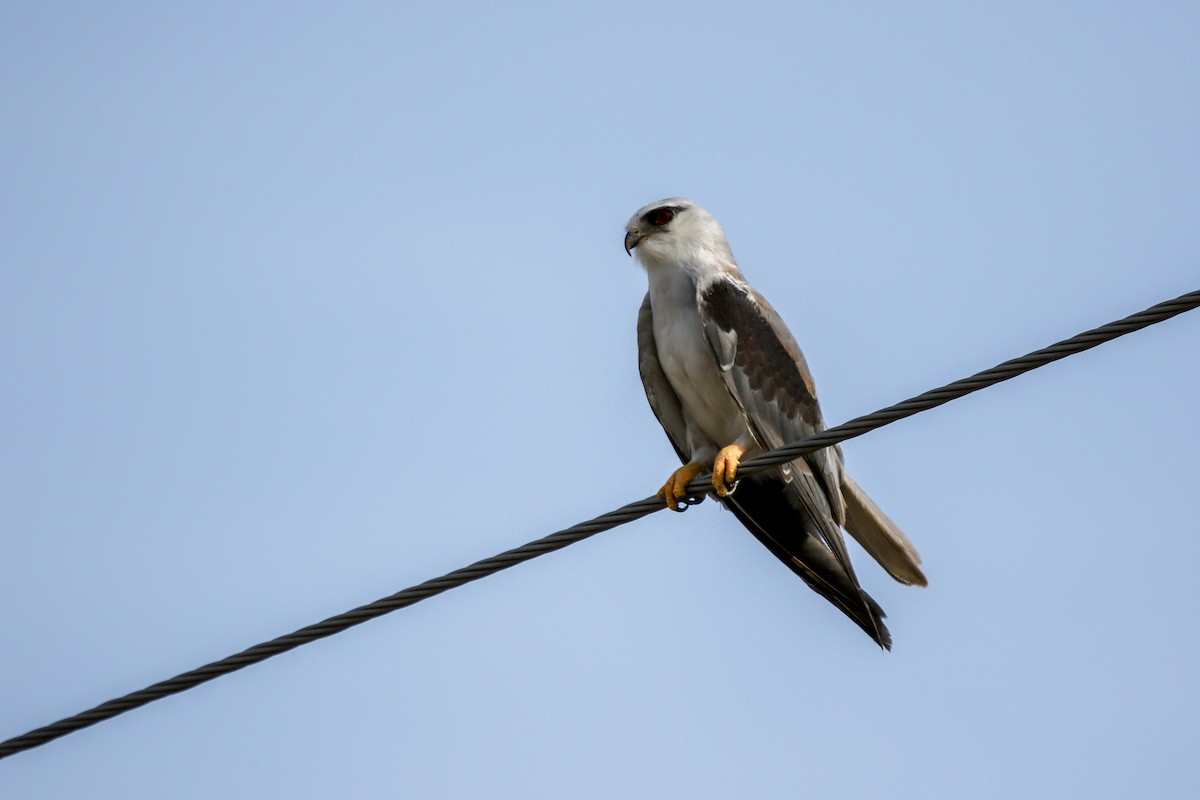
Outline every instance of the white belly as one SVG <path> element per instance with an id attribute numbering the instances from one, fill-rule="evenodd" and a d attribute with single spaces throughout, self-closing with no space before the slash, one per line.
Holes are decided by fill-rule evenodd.
<path id="1" fill-rule="evenodd" d="M 746 418 L 727 388 L 719 372 L 714 355 L 705 337 L 698 311 L 694 285 L 689 278 L 683 286 L 681 281 L 675 281 L 657 295 L 651 293 L 655 339 L 660 363 L 667 378 L 680 400 L 693 445 L 706 447 L 715 450 L 738 441 L 747 443 L 751 436 Z"/>

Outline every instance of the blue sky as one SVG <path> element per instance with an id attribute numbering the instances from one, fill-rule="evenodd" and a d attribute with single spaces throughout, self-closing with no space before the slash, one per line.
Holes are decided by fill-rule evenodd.
<path id="1" fill-rule="evenodd" d="M 0 7 L 0 374 L 0 738 L 10 737 L 653 493 L 676 463 L 637 382 L 634 323 L 646 279 L 620 247 L 627 216 L 652 199 L 683 194 L 723 222 L 744 271 L 788 321 L 814 369 L 827 421 L 838 423 L 1200 286 L 1200 9 L 1191 3 L 633 4 L 44 4 Z M 1199 314 L 1193 313 L 847 444 L 848 468 L 921 548 L 930 588 L 902 588 L 855 551 L 862 581 L 888 612 L 896 649 L 884 654 L 713 504 L 636 523 L 0 763 L 4 797 L 719 797 L 1058 798 L 1190 797 L 1200 776 L 1194 575 Z"/>

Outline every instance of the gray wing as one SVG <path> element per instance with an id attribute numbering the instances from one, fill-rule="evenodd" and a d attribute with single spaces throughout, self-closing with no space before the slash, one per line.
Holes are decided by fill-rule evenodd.
<path id="1" fill-rule="evenodd" d="M 749 286 L 726 277 L 709 285 L 701 295 L 701 312 L 707 336 L 727 387 L 743 408 L 759 443 L 771 449 L 825 430 L 811 374 L 798 344 L 774 308 Z M 844 526 L 896 580 L 909 585 L 927 585 L 918 552 L 897 525 L 844 472 L 840 449 L 835 446 L 808 455 L 788 465 L 794 472 L 789 489 L 798 494 L 805 506 L 820 515 L 827 513 L 832 524 L 818 524 L 819 533 L 852 577 L 853 573 L 839 528 Z"/>
<path id="2" fill-rule="evenodd" d="M 679 398 L 670 384 L 661 366 L 653 331 L 653 318 L 649 294 L 646 294 L 639 311 L 637 329 L 639 371 L 647 399 L 656 417 L 664 429 L 681 461 L 687 463 L 690 459 L 690 454 L 686 452 L 687 430 Z"/>
<path id="3" fill-rule="evenodd" d="M 724 277 L 704 287 L 700 299 L 700 312 L 706 335 L 728 389 L 741 406 L 760 445 L 769 450 L 825 430 L 812 376 L 799 346 L 775 310 L 749 286 Z M 853 575 L 840 530 L 845 521 L 845 506 L 842 494 L 842 466 L 837 450 L 828 447 L 790 463 L 792 483 L 803 498 L 806 507 L 829 520 L 830 525 L 820 525 L 821 535 L 849 573 Z"/>
<path id="4" fill-rule="evenodd" d="M 777 557 L 812 588 L 840 609 L 883 647 L 890 648 L 890 637 L 883 622 L 884 614 L 876 602 L 866 594 L 832 549 L 824 542 L 827 535 L 842 544 L 839 531 L 832 525 L 827 501 L 819 524 L 807 510 L 821 504 L 822 491 L 805 462 L 801 461 L 805 476 L 798 480 L 785 481 L 781 469 L 743 480 L 737 493 L 722 499 L 722 504 L 735 514 L 745 527 Z M 686 449 L 687 429 L 680 401 L 662 369 L 654 336 L 652 310 L 648 295 L 640 308 L 638 324 L 639 370 L 649 404 L 666 432 L 682 462 L 687 463 L 691 458 Z"/>

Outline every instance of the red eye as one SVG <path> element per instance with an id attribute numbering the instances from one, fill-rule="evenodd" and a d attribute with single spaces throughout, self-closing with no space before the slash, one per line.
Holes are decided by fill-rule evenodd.
<path id="1" fill-rule="evenodd" d="M 652 225 L 660 227 L 664 226 L 673 220 L 675 213 L 672 209 L 666 208 L 660 208 L 649 212 L 646 216 L 646 220 Z"/>

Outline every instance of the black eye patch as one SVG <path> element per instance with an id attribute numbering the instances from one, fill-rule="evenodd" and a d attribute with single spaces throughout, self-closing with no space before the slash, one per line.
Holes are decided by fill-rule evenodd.
<path id="1" fill-rule="evenodd" d="M 648 223 L 654 226 L 659 227 L 664 226 L 673 220 L 675 216 L 675 210 L 668 208 L 659 208 L 651 211 L 646 214 L 645 218 Z"/>

